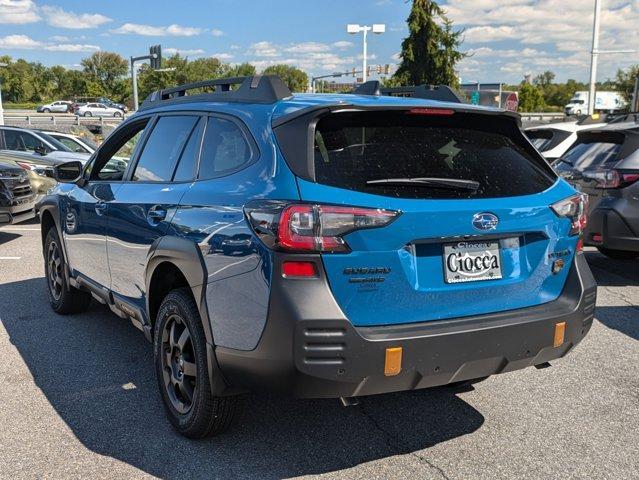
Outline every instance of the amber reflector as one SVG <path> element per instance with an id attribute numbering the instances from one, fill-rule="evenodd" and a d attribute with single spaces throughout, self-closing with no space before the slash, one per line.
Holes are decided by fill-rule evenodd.
<path id="1" fill-rule="evenodd" d="M 385 361 L 384 376 L 393 376 L 399 374 L 401 370 L 402 356 L 402 347 L 392 347 L 386 349 Z"/>

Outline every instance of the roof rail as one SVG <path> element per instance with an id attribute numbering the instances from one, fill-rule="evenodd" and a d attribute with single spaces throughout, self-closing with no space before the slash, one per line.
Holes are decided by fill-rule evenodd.
<path id="1" fill-rule="evenodd" d="M 362 83 L 356 89 L 351 92 L 352 94 L 363 95 L 372 95 L 377 96 L 381 95 L 380 90 L 381 83 L 377 80 L 373 80 Z"/>
<path id="2" fill-rule="evenodd" d="M 236 77 L 207 80 L 155 91 L 148 96 L 143 103 L 139 110 L 152 108 L 169 101 L 177 103 L 200 101 L 216 101 L 271 104 L 292 95 L 285 83 L 276 75 L 257 75 L 251 76 Z M 212 89 L 212 91 L 189 96 L 187 92 L 196 89 Z M 236 84 L 240 86 L 233 89 Z"/>
<path id="3" fill-rule="evenodd" d="M 381 95 L 405 97 L 410 97 L 441 101 L 456 103 L 464 103 L 463 101 L 450 87 L 443 85 L 433 86 L 435 85 L 420 85 L 418 86 L 410 86 L 383 88 L 380 91 Z"/>

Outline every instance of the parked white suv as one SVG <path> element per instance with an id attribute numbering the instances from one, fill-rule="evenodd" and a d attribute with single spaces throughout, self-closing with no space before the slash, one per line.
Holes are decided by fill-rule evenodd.
<path id="1" fill-rule="evenodd" d="M 598 117 L 589 117 L 579 122 L 569 122 L 555 123 L 526 128 L 524 132 L 531 142 L 544 157 L 551 163 L 562 156 L 569 150 L 576 141 L 578 132 L 590 128 L 601 127 L 607 125 Z"/>
<path id="2" fill-rule="evenodd" d="M 71 112 L 72 108 L 72 103 L 69 101 L 57 101 L 37 107 L 37 112 L 42 113 L 51 113 L 49 112 L 66 113 Z"/>
<path id="3" fill-rule="evenodd" d="M 100 117 L 122 117 L 123 113 L 120 109 L 106 106 L 105 104 L 97 103 L 89 103 L 85 105 L 78 108 L 75 114 L 79 116 L 89 117 L 93 116 Z"/>

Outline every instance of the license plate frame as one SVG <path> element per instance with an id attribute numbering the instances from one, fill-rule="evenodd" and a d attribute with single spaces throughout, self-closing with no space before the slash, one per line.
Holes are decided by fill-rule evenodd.
<path id="1" fill-rule="evenodd" d="M 500 240 L 475 240 L 444 243 L 442 247 L 442 256 L 444 273 L 443 278 L 446 284 L 465 283 L 503 279 L 503 270 Z M 452 254 L 454 258 L 450 258 Z"/>

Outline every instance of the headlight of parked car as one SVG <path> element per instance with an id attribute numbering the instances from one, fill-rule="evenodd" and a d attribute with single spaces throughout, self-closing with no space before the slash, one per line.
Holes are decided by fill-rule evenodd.
<path id="1" fill-rule="evenodd" d="M 47 165 L 41 165 L 21 162 L 17 161 L 16 163 L 22 168 L 26 170 L 29 170 L 41 176 L 47 176 L 46 174 L 47 170 L 51 169 L 51 167 Z"/>

